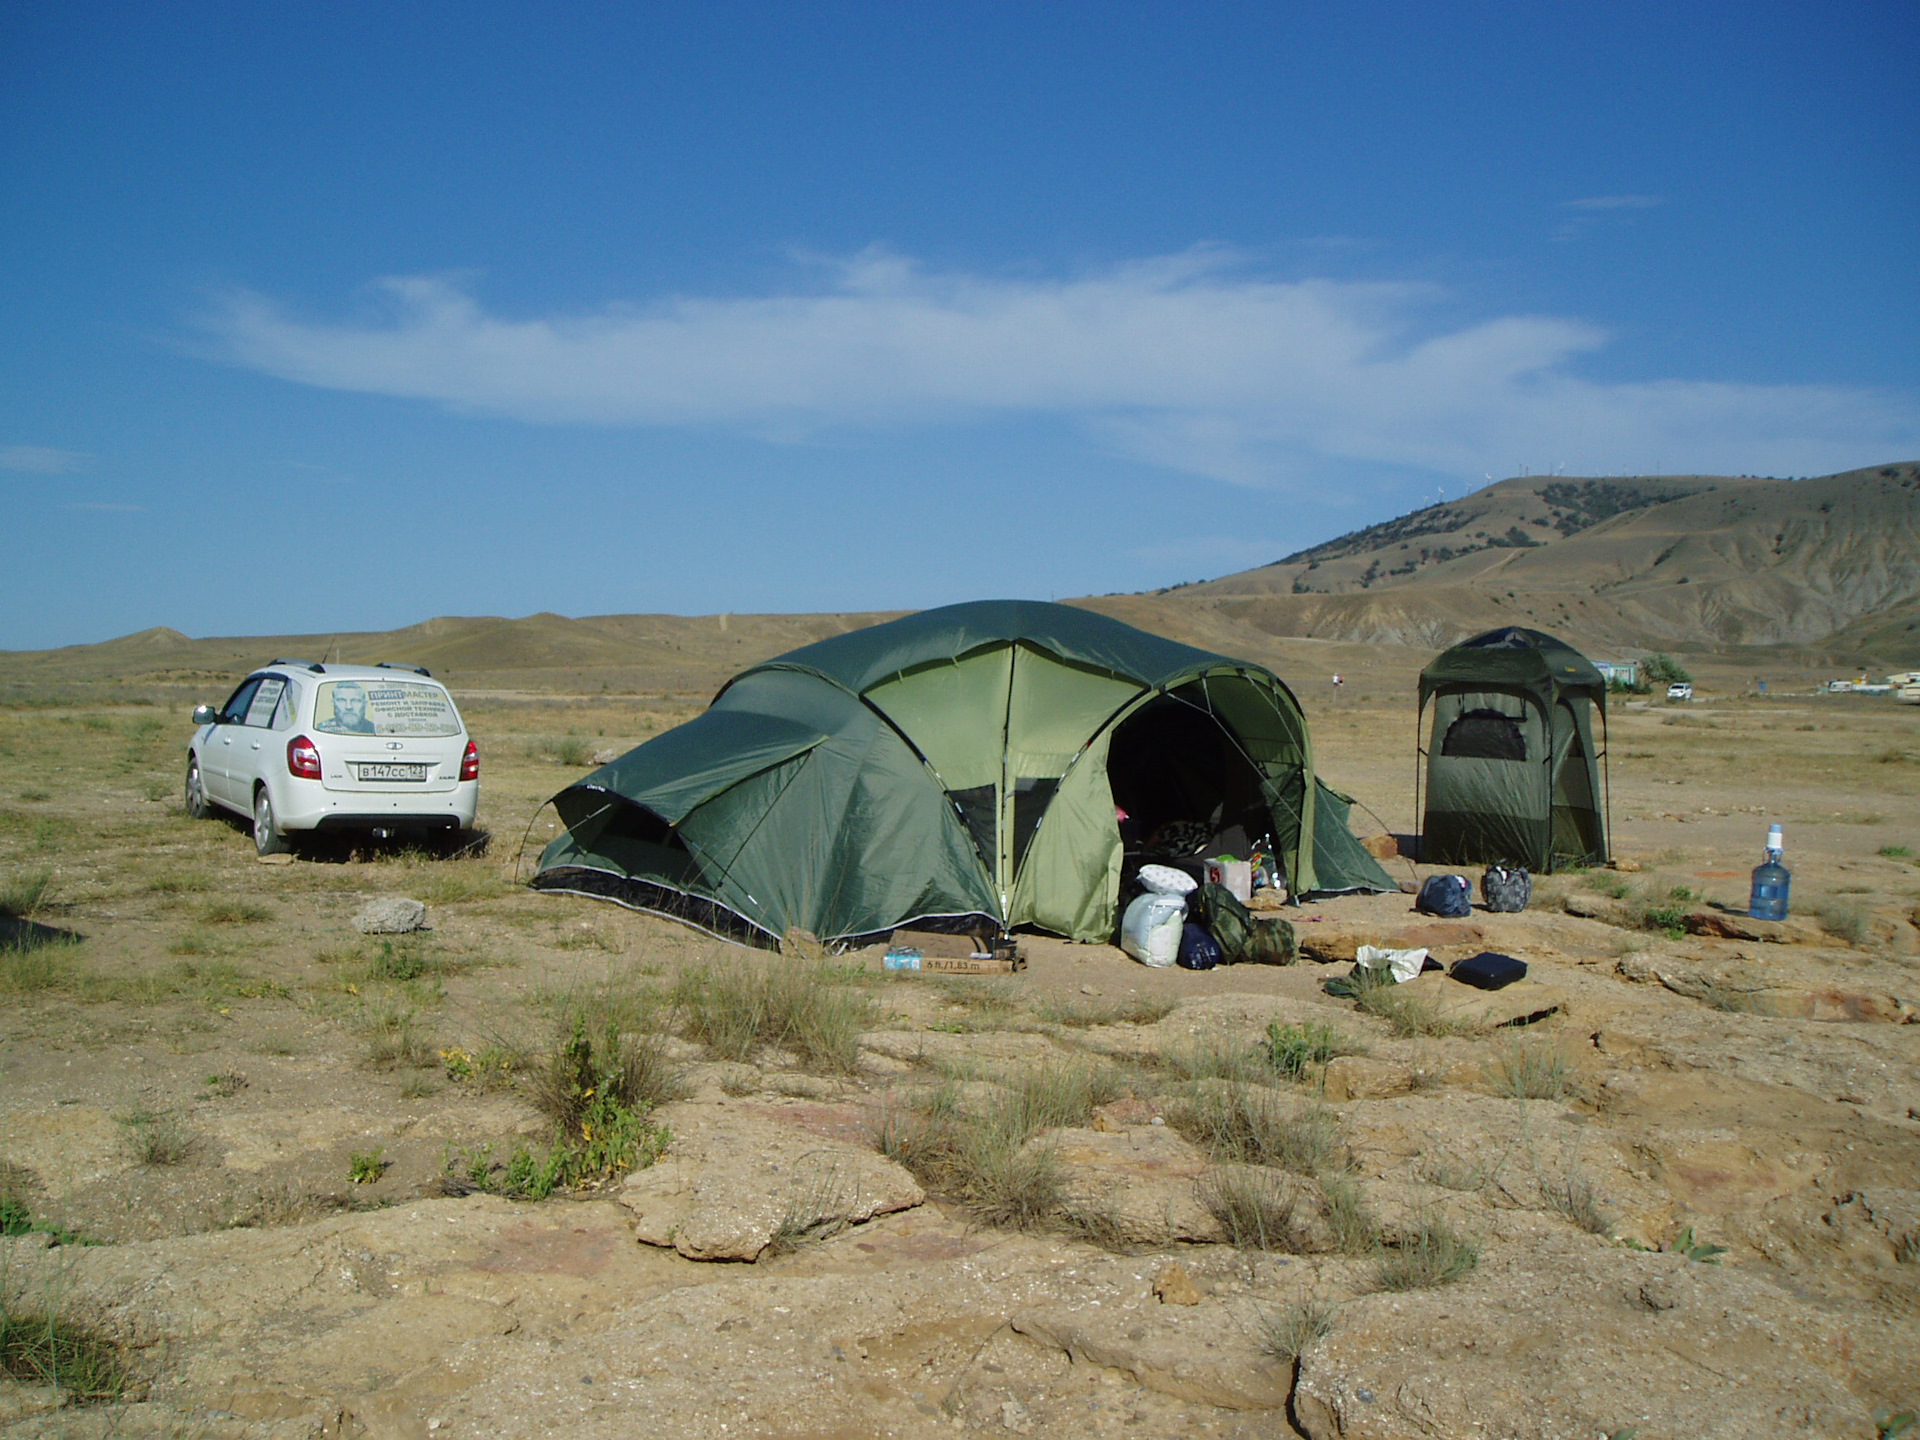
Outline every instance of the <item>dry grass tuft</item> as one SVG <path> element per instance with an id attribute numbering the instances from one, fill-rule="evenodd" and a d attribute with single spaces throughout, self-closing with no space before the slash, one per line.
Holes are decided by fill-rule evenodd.
<path id="1" fill-rule="evenodd" d="M 1588 1233 L 1604 1237 L 1611 1235 L 1616 1216 L 1606 1207 L 1601 1191 L 1586 1174 L 1576 1167 L 1571 1167 L 1559 1181 L 1540 1180 L 1540 1188 L 1544 1199 L 1552 1210 Z"/>
<path id="2" fill-rule="evenodd" d="M 53 1290 L 38 1303 L 31 1303 L 0 1276 L 0 1374 L 21 1385 L 49 1387 L 59 1392 L 66 1404 L 81 1406 L 121 1401 L 136 1389 L 136 1378 L 119 1345 L 98 1327 L 74 1316 Z"/>
<path id="3" fill-rule="evenodd" d="M 716 1059 L 746 1061 L 764 1046 L 793 1052 L 807 1066 L 843 1075 L 859 1071 L 859 1033 L 874 1020 L 873 1000 L 853 986 L 844 968 L 822 961 L 728 959 L 683 969 L 671 988 L 671 1001 L 684 1036 L 704 1045 Z"/>
<path id="4" fill-rule="evenodd" d="M 1335 1311 L 1331 1304 L 1315 1299 L 1309 1299 L 1277 1312 L 1261 1311 L 1258 1316 L 1261 1348 L 1267 1355 L 1284 1362 L 1296 1361 L 1311 1343 L 1331 1333 Z"/>
<path id="5" fill-rule="evenodd" d="M 42 869 L 14 874 L 0 881 L 0 917 L 25 919 L 30 917 L 41 907 L 51 883 L 51 869 Z"/>
<path id="6" fill-rule="evenodd" d="M 1504 1046 L 1492 1064 L 1491 1079 L 1497 1093 L 1516 1099 L 1555 1100 L 1567 1091 L 1573 1072 L 1572 1067 L 1558 1046 L 1550 1042 L 1514 1041 Z"/>
<path id="7" fill-rule="evenodd" d="M 1299 1111 L 1269 1090 L 1259 1086 L 1227 1085 L 1207 1087 L 1172 1109 L 1169 1118 L 1184 1136 L 1218 1160 L 1273 1166 L 1304 1175 L 1313 1175 L 1332 1166 L 1339 1146 L 1338 1125 L 1331 1111 L 1317 1104 Z"/>
<path id="8" fill-rule="evenodd" d="M 1404 992 L 1396 985 L 1383 983 L 1362 988 L 1355 1000 L 1356 1008 L 1386 1021 L 1397 1038 L 1458 1035 L 1472 1033 L 1472 1026 L 1441 1018 L 1434 1003 L 1425 997 Z"/>
<path id="9" fill-rule="evenodd" d="M 172 1111 L 156 1111 L 138 1108 L 119 1118 L 126 1144 L 136 1162 L 144 1166 L 163 1167 L 184 1163 L 198 1147 L 198 1138 L 181 1115 Z"/>
<path id="10" fill-rule="evenodd" d="M 433 1041 L 418 1020 L 418 1008 L 390 1001 L 368 1006 L 365 1023 L 369 1034 L 368 1061 L 373 1067 L 382 1069 L 401 1068 L 425 1069 L 436 1064 L 437 1056 Z"/>
<path id="11" fill-rule="evenodd" d="M 238 925 L 263 923 L 275 919 L 275 912 L 269 907 L 251 902 L 235 900 L 215 901 L 201 908 L 199 916 L 202 923 L 214 925 Z"/>
<path id="12" fill-rule="evenodd" d="M 1347 1255 L 1363 1255 L 1373 1253 L 1379 1246 L 1379 1226 L 1366 1202 L 1362 1191 L 1355 1177 L 1342 1173 L 1324 1173 L 1319 1178 L 1322 1212 L 1331 1232 L 1336 1250 Z"/>
<path id="13" fill-rule="evenodd" d="M 883 1107 L 872 1138 L 877 1149 L 906 1167 L 931 1189 L 958 1197 L 983 1224 L 1028 1230 L 1065 1224 L 1094 1232 L 1102 1223 L 1094 1210 L 1080 1206 L 1078 1223 L 1064 1195 L 1057 1158 L 1051 1145 L 1031 1143 L 1044 1131 L 1085 1125 L 1094 1107 L 1116 1097 L 1120 1076 L 1111 1068 L 1092 1061 L 1045 1066 L 1002 1078 L 999 1096 L 978 1113 L 961 1113 L 957 1103 L 957 1087 L 950 1083 L 925 1092 L 911 1108 Z"/>
<path id="14" fill-rule="evenodd" d="M 1196 1187 L 1200 1203 L 1220 1223 L 1231 1245 L 1240 1250 L 1299 1252 L 1301 1245 L 1296 1218 L 1297 1198 L 1291 1186 L 1270 1172 L 1256 1167 L 1232 1166 L 1211 1171 Z"/>
<path id="15" fill-rule="evenodd" d="M 1423 1222 L 1416 1230 L 1400 1236 L 1376 1267 L 1374 1281 L 1378 1290 L 1401 1291 L 1435 1287 L 1459 1280 L 1476 1268 L 1480 1254 L 1476 1241 L 1454 1230 L 1437 1215 Z"/>
<path id="16" fill-rule="evenodd" d="M 1863 945 L 1868 938 L 1870 917 L 1866 907 L 1856 900 L 1837 899 L 1822 905 L 1818 912 L 1820 923 L 1826 933 L 1853 946 Z"/>
<path id="17" fill-rule="evenodd" d="M 1035 1017 L 1043 1023 L 1070 1028 L 1083 1028 L 1120 1024 L 1141 1025 L 1152 1024 L 1163 1018 L 1175 1008 L 1171 1000 L 1131 997 L 1122 1000 L 1076 999 L 1048 993 L 1035 997 L 1032 1008 Z"/>

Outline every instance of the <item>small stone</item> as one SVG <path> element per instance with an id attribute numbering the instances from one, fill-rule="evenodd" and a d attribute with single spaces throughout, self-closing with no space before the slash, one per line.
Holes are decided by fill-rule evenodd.
<path id="1" fill-rule="evenodd" d="M 1153 1292 L 1162 1303 L 1196 1307 L 1203 1298 L 1202 1293 L 1184 1267 L 1176 1262 L 1170 1262 L 1160 1270 L 1153 1283 Z"/>
<path id="2" fill-rule="evenodd" d="M 1324 1072 L 1324 1092 L 1328 1100 L 1337 1103 L 1349 1100 L 1384 1098 L 1405 1093 L 1413 1088 L 1412 1071 L 1407 1067 L 1390 1061 L 1358 1056 L 1338 1056 L 1329 1061 Z"/>
<path id="3" fill-rule="evenodd" d="M 282 852 L 255 856 L 256 863 L 270 865 L 285 865 L 293 863 L 294 857 L 290 852 Z"/>
<path id="4" fill-rule="evenodd" d="M 1101 992 L 1095 987 L 1089 984 L 1083 984 L 1080 988 L 1080 993 L 1084 995 L 1093 996 L 1098 996 Z"/>
<path id="5" fill-rule="evenodd" d="M 420 900 L 402 897 L 380 897 L 368 902 L 354 918 L 353 925 L 362 934 L 399 934 L 432 929 L 427 917 L 427 907 Z"/>
<path id="6" fill-rule="evenodd" d="M 619 759 L 623 752 L 616 748 L 609 747 L 596 750 L 591 754 L 591 764 L 597 767 L 608 765 Z"/>
<path id="7" fill-rule="evenodd" d="M 1642 1283 L 1639 1292 L 1639 1298 L 1648 1309 L 1659 1312 L 1675 1309 L 1680 1301 L 1675 1288 L 1666 1277 L 1657 1276 Z"/>

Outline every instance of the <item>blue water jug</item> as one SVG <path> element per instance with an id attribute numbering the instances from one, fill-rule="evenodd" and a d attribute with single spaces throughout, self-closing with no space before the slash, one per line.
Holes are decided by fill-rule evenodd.
<path id="1" fill-rule="evenodd" d="M 1791 873 L 1781 862 L 1783 851 L 1782 825 L 1775 824 L 1770 827 L 1764 861 L 1753 870 L 1749 912 L 1751 918 L 1778 921 L 1788 917 Z"/>

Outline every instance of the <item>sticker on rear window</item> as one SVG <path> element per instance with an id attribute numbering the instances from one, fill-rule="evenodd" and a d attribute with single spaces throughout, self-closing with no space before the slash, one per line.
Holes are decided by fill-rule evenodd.
<path id="1" fill-rule="evenodd" d="M 394 736 L 449 736 L 458 734 L 461 726 L 448 694 L 436 686 L 408 682 L 343 680 L 324 682 L 317 687 L 314 728 L 325 733 Z"/>

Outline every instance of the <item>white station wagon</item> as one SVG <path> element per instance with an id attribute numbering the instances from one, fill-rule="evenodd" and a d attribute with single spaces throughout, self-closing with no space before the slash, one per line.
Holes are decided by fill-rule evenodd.
<path id="1" fill-rule="evenodd" d="M 285 851 L 296 833 L 360 833 L 382 838 L 404 832 L 464 832 L 475 822 L 479 785 L 479 754 L 447 689 L 421 668 L 395 665 L 355 666 L 280 659 L 249 675 L 221 707 L 196 706 L 185 781 L 185 809 L 197 819 L 216 806 L 251 819 L 256 847 L 262 855 Z"/>

